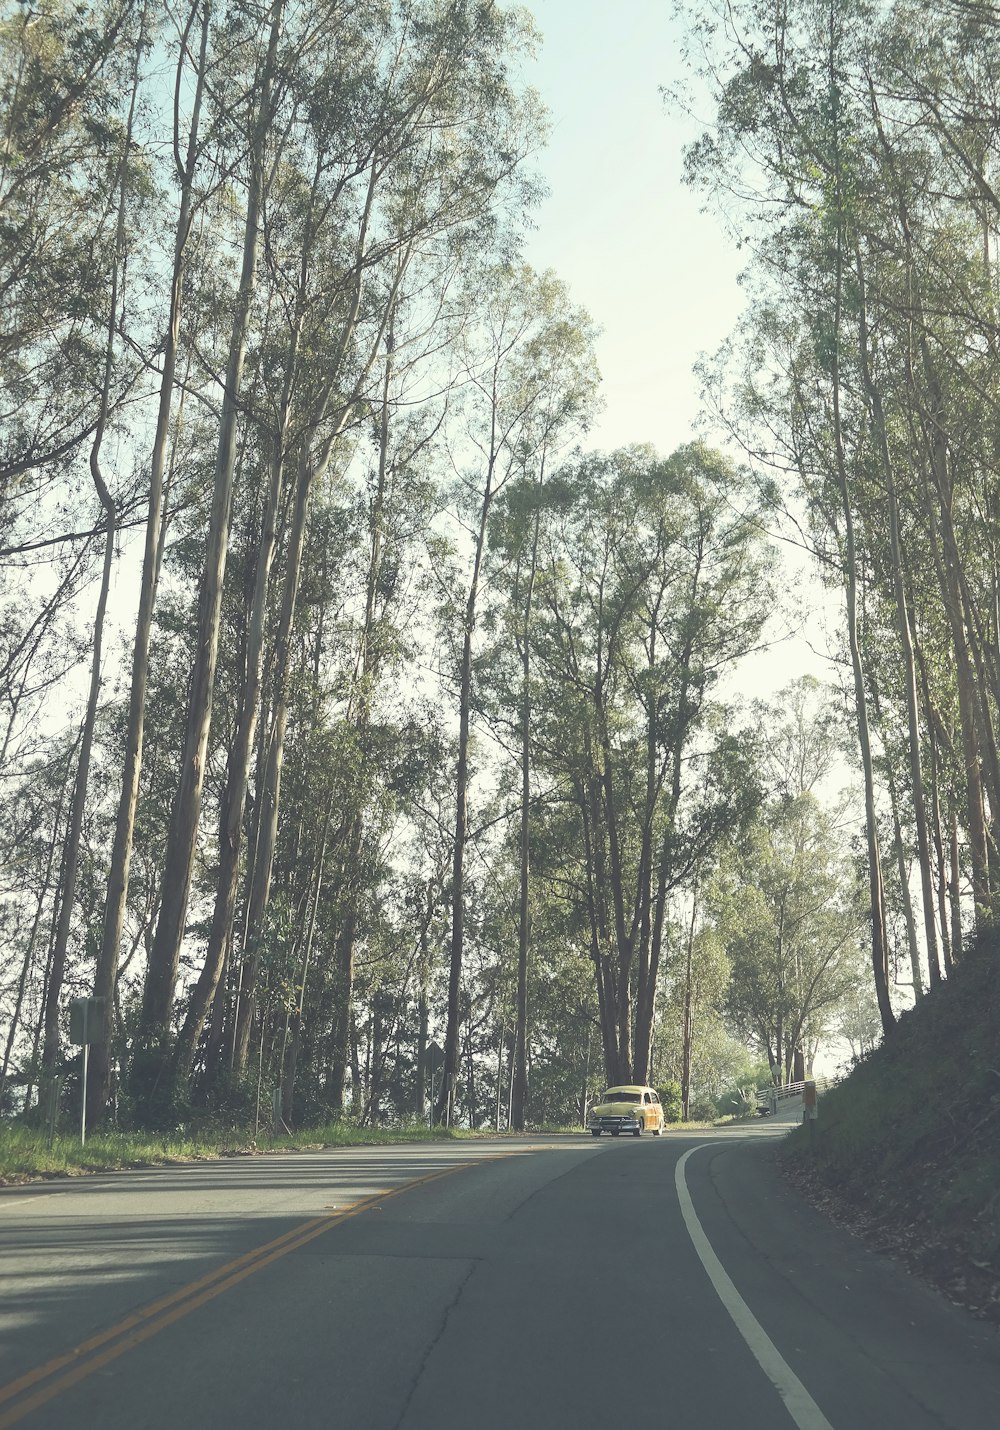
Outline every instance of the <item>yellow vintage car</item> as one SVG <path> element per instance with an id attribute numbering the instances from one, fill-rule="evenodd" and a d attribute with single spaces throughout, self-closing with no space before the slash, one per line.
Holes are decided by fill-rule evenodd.
<path id="1" fill-rule="evenodd" d="M 655 1137 L 661 1134 L 664 1123 L 664 1114 L 656 1091 L 648 1086 L 636 1085 L 623 1085 L 608 1088 L 601 1099 L 591 1110 L 588 1120 L 588 1126 L 594 1138 L 606 1131 L 616 1138 L 623 1130 L 637 1137 L 644 1131 L 651 1131 Z"/>

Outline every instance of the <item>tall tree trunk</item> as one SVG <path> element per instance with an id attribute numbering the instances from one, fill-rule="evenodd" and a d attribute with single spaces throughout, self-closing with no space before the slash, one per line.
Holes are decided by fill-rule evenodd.
<path id="1" fill-rule="evenodd" d="M 359 903 L 356 887 L 357 871 L 363 840 L 363 816 L 358 810 L 352 818 L 342 866 L 342 888 L 346 894 L 346 908 L 337 942 L 334 961 L 335 1001 L 330 1058 L 329 1101 L 336 1111 L 343 1112 L 349 1052 L 350 1022 L 353 996 Z"/>
<path id="2" fill-rule="evenodd" d="M 418 1009 L 418 1023 L 415 1082 L 413 1111 L 416 1117 L 421 1121 L 427 1116 L 427 1057 L 429 1022 L 429 1003 L 428 992 L 430 970 L 429 922 L 421 928 L 421 940 L 419 970 Z"/>
<path id="3" fill-rule="evenodd" d="M 931 536 L 943 599 L 952 634 L 960 721 L 974 903 L 977 921 L 990 910 L 991 900 L 988 841 L 981 767 L 981 754 L 976 708 L 975 684 L 955 564 L 959 558 L 948 512 L 953 495 L 948 468 L 948 455 L 943 431 L 936 429 L 931 433 L 931 467 L 937 499 L 936 506 L 943 528 L 939 547 L 938 518 L 935 514 L 934 495 L 930 497 Z"/>
<path id="4" fill-rule="evenodd" d="M 456 773 L 456 807 L 452 875 L 452 916 L 447 1013 L 442 1084 L 436 1108 L 436 1121 L 450 1125 L 454 1107 L 455 1087 L 458 1071 L 460 1016 L 459 998 L 464 946 L 465 891 L 464 886 L 464 865 L 468 826 L 469 749 L 471 725 L 472 681 L 472 641 L 475 628 L 480 574 L 484 554 L 488 518 L 492 500 L 495 453 L 490 454 L 481 503 L 472 574 L 464 611 L 462 652 L 460 664 L 459 717 L 459 734 Z"/>
<path id="5" fill-rule="evenodd" d="M 475 618 L 478 575 L 485 533 L 485 505 L 476 552 L 475 571 L 466 605 L 460 675 L 459 714 L 459 743 L 456 773 L 456 808 L 452 873 L 452 911 L 447 1016 L 441 1091 L 435 1113 L 435 1120 L 450 1125 L 454 1109 L 455 1083 L 458 1071 L 458 1044 L 460 1020 L 459 999 L 464 946 L 464 918 L 465 910 L 464 863 L 468 824 L 468 762 L 471 698 L 472 635 Z"/>
<path id="6" fill-rule="evenodd" d="M 81 837 L 88 796 L 90 763 L 100 695 L 104 626 L 114 560 L 118 516 L 116 504 L 105 481 L 101 465 L 101 454 L 110 411 L 122 273 L 126 255 L 126 209 L 128 198 L 128 168 L 139 82 L 138 64 L 145 33 L 145 10 L 144 6 L 133 74 L 129 108 L 114 185 L 117 189 L 117 206 L 103 373 L 96 426 L 89 459 L 91 477 L 104 515 L 105 537 L 100 587 L 94 623 L 90 682 L 84 717 L 77 775 L 70 812 L 54 947 L 42 1069 L 50 1076 L 59 1057 L 58 994 L 66 959 L 75 899 Z"/>
<path id="7" fill-rule="evenodd" d="M 181 191 L 175 237 L 168 320 L 164 343 L 156 425 L 153 441 L 143 563 L 132 661 L 123 773 L 109 873 L 103 926 L 94 979 L 94 996 L 103 999 L 104 1015 L 101 1037 L 91 1048 L 89 1121 L 95 1125 L 105 1110 L 111 1090 L 110 1048 L 113 1031 L 114 991 L 127 904 L 132 850 L 142 762 L 150 641 L 162 551 L 163 491 L 183 303 L 187 245 L 193 219 L 195 196 L 194 181 L 199 149 L 199 131 L 212 0 L 199 0 L 191 5 L 181 42 L 175 89 L 174 117 L 177 170 Z M 180 95 L 188 42 L 199 8 L 202 15 L 200 46 L 185 160 L 182 166 L 179 156 Z"/>
<path id="8" fill-rule="evenodd" d="M 631 983 L 634 936 L 628 927 L 625 914 L 623 853 L 618 819 L 617 794 L 614 778 L 613 759 L 604 700 L 604 671 L 599 665 L 593 696 L 595 719 L 599 731 L 600 765 L 598 779 L 604 828 L 607 838 L 607 857 L 615 940 L 615 988 L 617 1023 L 616 1032 L 617 1062 L 612 1076 L 616 1082 L 627 1083 L 632 1079 L 632 993 Z"/>
<path id="9" fill-rule="evenodd" d="M 896 781 L 893 774 L 891 758 L 886 760 L 886 778 L 894 829 L 893 852 L 896 860 L 901 900 L 907 937 L 907 947 L 915 1002 L 919 1002 L 924 993 L 917 932 L 906 857 L 906 849 L 900 817 Z M 873 685 L 873 709 L 877 720 L 882 721 L 877 685 Z"/>
<path id="10" fill-rule="evenodd" d="M 343 862 L 346 910 L 337 950 L 338 993 L 343 1006 L 335 1018 L 331 1053 L 333 1106 L 342 1112 L 347 1059 L 348 1015 L 353 996 L 355 943 L 358 920 L 360 891 L 357 875 L 364 834 L 363 805 L 366 795 L 366 752 L 371 721 L 372 687 L 380 661 L 376 639 L 377 595 L 384 569 L 385 517 L 389 477 L 390 393 L 393 373 L 393 322 L 390 314 L 386 338 L 387 349 L 382 388 L 377 477 L 369 524 L 369 557 L 366 585 L 365 612 L 359 641 L 352 694 L 353 715 L 358 749 L 362 752 L 362 776 L 356 796 L 358 806 L 351 820 L 346 856 Z"/>
<path id="11" fill-rule="evenodd" d="M 315 451 L 312 440 L 304 440 L 299 452 L 296 485 L 286 551 L 284 580 L 273 661 L 272 726 L 268 733 L 263 778 L 257 789 L 257 834 L 248 892 L 246 925 L 234 1035 L 234 1070 L 241 1076 L 246 1067 L 263 928 L 270 896 L 270 885 L 277 834 L 291 664 L 292 635 L 301 576 L 310 496 L 315 485 L 324 479 L 338 441 L 358 401 L 389 323 L 396 296 L 411 255 L 408 248 L 401 256 L 383 316 L 349 398 L 341 404 L 330 430 Z M 350 342 L 355 334 L 362 302 L 368 227 L 376 193 L 377 168 L 371 168 L 366 205 L 356 246 L 352 302 L 341 331 L 334 357 L 324 380 L 324 390 L 310 414 L 307 430 L 315 435 L 326 421 Z"/>
<path id="12" fill-rule="evenodd" d="M 693 954 L 698 902 L 698 891 L 696 883 L 692 895 L 692 908 L 685 955 L 684 995 L 683 1004 L 681 1086 L 681 1113 L 683 1122 L 689 1121 L 692 1059 L 693 1053 Z"/>
<path id="13" fill-rule="evenodd" d="M 947 884 L 947 873 L 942 832 L 941 804 L 936 739 L 933 728 L 930 733 L 932 811 L 931 815 L 931 826 L 937 874 L 937 895 L 940 942 L 945 970 L 950 970 L 952 965 L 951 942 L 949 920 L 949 902 Z M 932 970 L 932 984 L 941 981 L 943 971 L 939 967 L 935 976 Z"/>
<path id="14" fill-rule="evenodd" d="M 919 1002 L 924 993 L 916 925 L 910 888 L 903 833 L 900 823 L 894 784 L 890 777 L 890 801 L 892 806 L 894 834 L 894 850 L 901 893 L 901 898 L 907 937 L 907 948 L 915 1001 Z"/>
<path id="15" fill-rule="evenodd" d="M 282 1050 L 280 1076 L 281 1117 L 289 1128 L 292 1123 L 295 1080 L 305 1002 L 305 995 L 322 889 L 329 828 L 332 814 L 332 803 L 328 803 L 325 814 L 303 946 L 302 968 L 295 1006 L 286 1029 L 286 1038 Z"/>
<path id="16" fill-rule="evenodd" d="M 847 612 L 848 633 L 854 681 L 856 718 L 864 779 L 872 947 L 871 952 L 874 984 L 884 1034 L 891 1032 L 896 1024 L 889 997 L 889 965 L 881 855 L 879 845 L 875 799 L 874 774 L 858 626 L 856 554 L 853 523 L 845 469 L 841 460 L 841 486 L 846 536 L 845 550 Z"/>
<path id="17" fill-rule="evenodd" d="M 963 949 L 963 935 L 961 913 L 961 889 L 959 841 L 959 824 L 956 798 L 952 796 L 950 803 L 949 886 L 951 917 L 951 935 L 952 957 L 955 962 L 960 961 Z"/>
<path id="18" fill-rule="evenodd" d="M 104 625 L 113 566 L 118 511 L 100 472 L 99 454 L 107 417 L 107 400 L 110 382 L 110 349 L 102 401 L 102 410 L 91 455 L 91 473 L 103 507 L 107 524 L 101 581 L 94 626 L 90 684 L 82 729 L 80 752 L 62 867 L 58 917 L 52 956 L 42 1060 L 43 1074 L 49 1077 L 54 1070 L 59 1056 L 59 998 L 63 979 L 75 898 L 81 836 L 89 786 L 89 771 L 100 692 Z M 117 285 L 113 279 L 112 298 L 117 301 Z"/>
<path id="19" fill-rule="evenodd" d="M 58 799 L 47 849 L 44 873 L 36 896 L 34 913 L 26 944 L 12 1010 L 0 1073 L 0 1106 L 8 1074 L 12 1054 L 20 1023 L 24 999 L 39 939 L 43 913 L 52 884 L 52 875 L 67 795 L 70 787 L 74 761 L 80 740 L 73 745 L 66 763 L 65 773 L 60 785 Z M 56 941 L 54 937 L 50 942 L 46 966 L 47 971 L 51 961 L 51 954 Z M 48 977 L 44 981 L 47 988 Z"/>
<path id="20" fill-rule="evenodd" d="M 978 910 L 988 911 L 991 901 L 988 844 L 983 797 L 981 756 L 975 684 L 972 674 L 961 579 L 961 557 L 952 521 L 953 487 L 949 466 L 944 397 L 930 345 L 916 269 L 905 186 L 896 177 L 895 155 L 883 132 L 874 97 L 874 87 L 869 83 L 873 109 L 888 168 L 896 181 L 897 207 L 910 273 L 910 297 L 914 319 L 907 355 L 908 379 L 920 417 L 927 465 L 919 464 L 923 484 L 925 516 L 942 599 L 951 629 L 955 651 L 960 717 L 964 755 L 974 899 Z M 928 399 L 922 399 L 915 382 L 913 348 L 919 353 Z M 1000 789 L 995 787 L 994 796 L 1000 799 Z"/>
<path id="21" fill-rule="evenodd" d="M 517 978 L 515 1000 L 514 1043 L 511 1102 L 511 1125 L 515 1131 L 524 1131 L 527 1096 L 527 1038 L 528 1004 L 527 993 L 530 932 L 530 778 L 531 754 L 531 650 L 533 594 L 537 569 L 541 511 L 541 496 L 545 473 L 545 454 L 543 450 L 535 492 L 535 509 L 530 560 L 521 633 L 522 646 L 521 657 L 521 787 Z"/>
<path id="22" fill-rule="evenodd" d="M 674 743 L 671 762 L 671 782 L 666 804 L 663 808 L 664 827 L 655 874 L 655 889 L 650 889 L 648 896 L 652 901 L 652 915 L 649 931 L 644 937 L 649 947 L 648 958 L 637 996 L 634 1075 L 637 1082 L 647 1082 L 649 1077 L 656 997 L 670 874 L 669 865 L 671 837 L 682 789 L 684 743 L 679 737 Z M 678 695 L 678 709 L 684 709 L 688 699 L 689 684 L 688 673 L 693 652 L 692 644 L 688 642 L 684 648 L 680 664 L 683 672 Z M 695 873 L 695 890 L 699 880 Z M 652 813 L 650 809 L 649 818 L 651 827 Z"/>
<path id="23" fill-rule="evenodd" d="M 169 1027 L 196 849 L 217 663 L 221 610 L 235 472 L 236 438 L 252 301 L 256 285 L 261 213 L 266 175 L 266 147 L 271 121 L 271 95 L 285 0 L 273 0 L 266 56 L 256 88 L 259 95 L 252 140 L 249 184 L 240 279 L 235 301 L 225 381 L 206 552 L 200 588 L 195 658 L 190 683 L 188 720 L 179 786 L 173 808 L 164 862 L 161 909 L 149 957 L 137 1033 L 136 1061 L 147 1062 L 146 1085 L 156 1088 L 167 1068 Z"/>
<path id="24" fill-rule="evenodd" d="M 260 710 L 267 606 L 276 541 L 278 510 L 280 501 L 301 319 L 297 316 L 286 360 L 285 379 L 273 447 L 263 511 L 248 625 L 246 668 L 236 732 L 229 757 L 220 818 L 219 870 L 213 916 L 205 958 L 174 1053 L 174 1075 L 180 1080 L 186 1080 L 222 971 L 225 954 L 233 939 L 247 791 Z"/>
<path id="25" fill-rule="evenodd" d="M 586 892 L 591 956 L 594 967 L 605 1074 L 608 1084 L 614 1084 L 617 1067 L 617 1025 L 611 981 L 605 975 L 607 932 L 604 912 L 603 871 L 600 830 L 595 828 L 595 820 L 599 818 L 599 799 L 593 792 L 594 779 L 588 779 L 587 789 L 578 789 L 578 800 L 584 837 Z"/>
<path id="26" fill-rule="evenodd" d="M 903 660 L 904 690 L 907 719 L 911 793 L 913 805 L 920 879 L 924 935 L 931 979 L 939 966 L 932 876 L 923 779 L 916 667 L 907 594 L 903 574 L 903 560 L 897 494 L 881 392 L 872 372 L 866 300 L 866 281 L 859 245 L 855 247 L 859 297 L 858 306 L 859 343 L 863 381 L 868 396 L 880 450 L 888 500 L 891 571 L 895 612 Z M 915 997 L 919 999 L 922 992 L 919 963 L 915 948 L 911 946 L 911 964 Z M 903 892 L 911 916 L 908 884 Z"/>
<path id="27" fill-rule="evenodd" d="M 883 879 L 878 834 L 873 764 L 858 619 L 858 577 L 854 519 L 846 460 L 841 412 L 840 343 L 843 323 L 845 243 L 843 178 L 839 145 L 838 87 L 835 62 L 834 13 L 830 8 L 829 82 L 833 117 L 833 163 L 837 211 L 832 368 L 831 379 L 836 475 L 843 515 L 847 629 L 854 685 L 856 717 L 864 783 L 872 945 L 872 971 L 883 1032 L 888 1035 L 896 1026 L 889 995 L 888 952 Z"/>
<path id="28" fill-rule="evenodd" d="M 635 1020 L 635 1043 L 633 1059 L 633 1075 L 638 1084 L 647 1082 L 652 1025 L 652 1009 L 655 998 L 655 987 L 652 975 L 654 901 L 653 894 L 654 872 L 653 867 L 654 817 L 659 789 L 658 766 L 658 706 L 655 691 L 656 644 L 658 609 L 658 602 L 650 614 L 649 644 L 647 650 L 647 668 L 651 676 L 649 701 L 646 713 L 646 785 L 641 836 L 639 865 L 636 882 L 636 897 L 639 907 L 639 938 Z"/>

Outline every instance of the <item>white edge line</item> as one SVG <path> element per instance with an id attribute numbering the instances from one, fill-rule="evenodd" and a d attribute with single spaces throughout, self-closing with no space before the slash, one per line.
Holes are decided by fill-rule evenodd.
<path id="1" fill-rule="evenodd" d="M 9 1206 L 24 1204 L 31 1202 L 36 1202 L 59 1194 L 53 1191 L 48 1192 L 41 1192 L 36 1195 L 13 1197 L 8 1198 L 7 1196 L 0 1194 L 0 1211 Z"/>
<path id="2" fill-rule="evenodd" d="M 686 1152 L 678 1161 L 675 1173 L 676 1188 L 682 1215 L 695 1250 L 718 1296 L 761 1368 L 773 1384 L 799 1430 L 833 1430 L 832 1426 L 794 1372 L 781 1355 L 740 1294 L 714 1251 L 699 1221 L 686 1183 L 685 1164 L 696 1150 L 713 1143 L 702 1143 Z"/>

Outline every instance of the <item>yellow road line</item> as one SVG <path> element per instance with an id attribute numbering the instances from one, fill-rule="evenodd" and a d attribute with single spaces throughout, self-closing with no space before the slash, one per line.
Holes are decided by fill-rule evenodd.
<path id="1" fill-rule="evenodd" d="M 373 1193 L 331 1214 L 312 1219 L 148 1305 L 66 1353 L 55 1357 L 0 1388 L 0 1404 L 22 1394 L 43 1381 L 50 1381 L 32 1395 L 0 1415 L 0 1430 L 6 1430 L 33 1410 L 233 1286 L 277 1260 L 378 1203 L 461 1170 L 515 1154 L 505 1152 L 443 1168 L 400 1185 Z M 65 1374 L 58 1375 L 66 1366 L 73 1366 Z"/>

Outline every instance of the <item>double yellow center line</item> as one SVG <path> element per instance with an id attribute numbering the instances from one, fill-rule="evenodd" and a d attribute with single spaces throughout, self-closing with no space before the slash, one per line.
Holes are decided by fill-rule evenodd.
<path id="1" fill-rule="evenodd" d="M 6 1430 L 28 1414 L 136 1346 L 280 1258 L 304 1246 L 337 1225 L 392 1197 L 450 1174 L 496 1158 L 492 1156 L 459 1163 L 369 1195 L 297 1226 L 274 1240 L 252 1250 L 142 1308 L 60 1356 L 53 1358 L 0 1388 L 0 1406 L 9 1405 L 0 1412 L 0 1430 Z"/>

